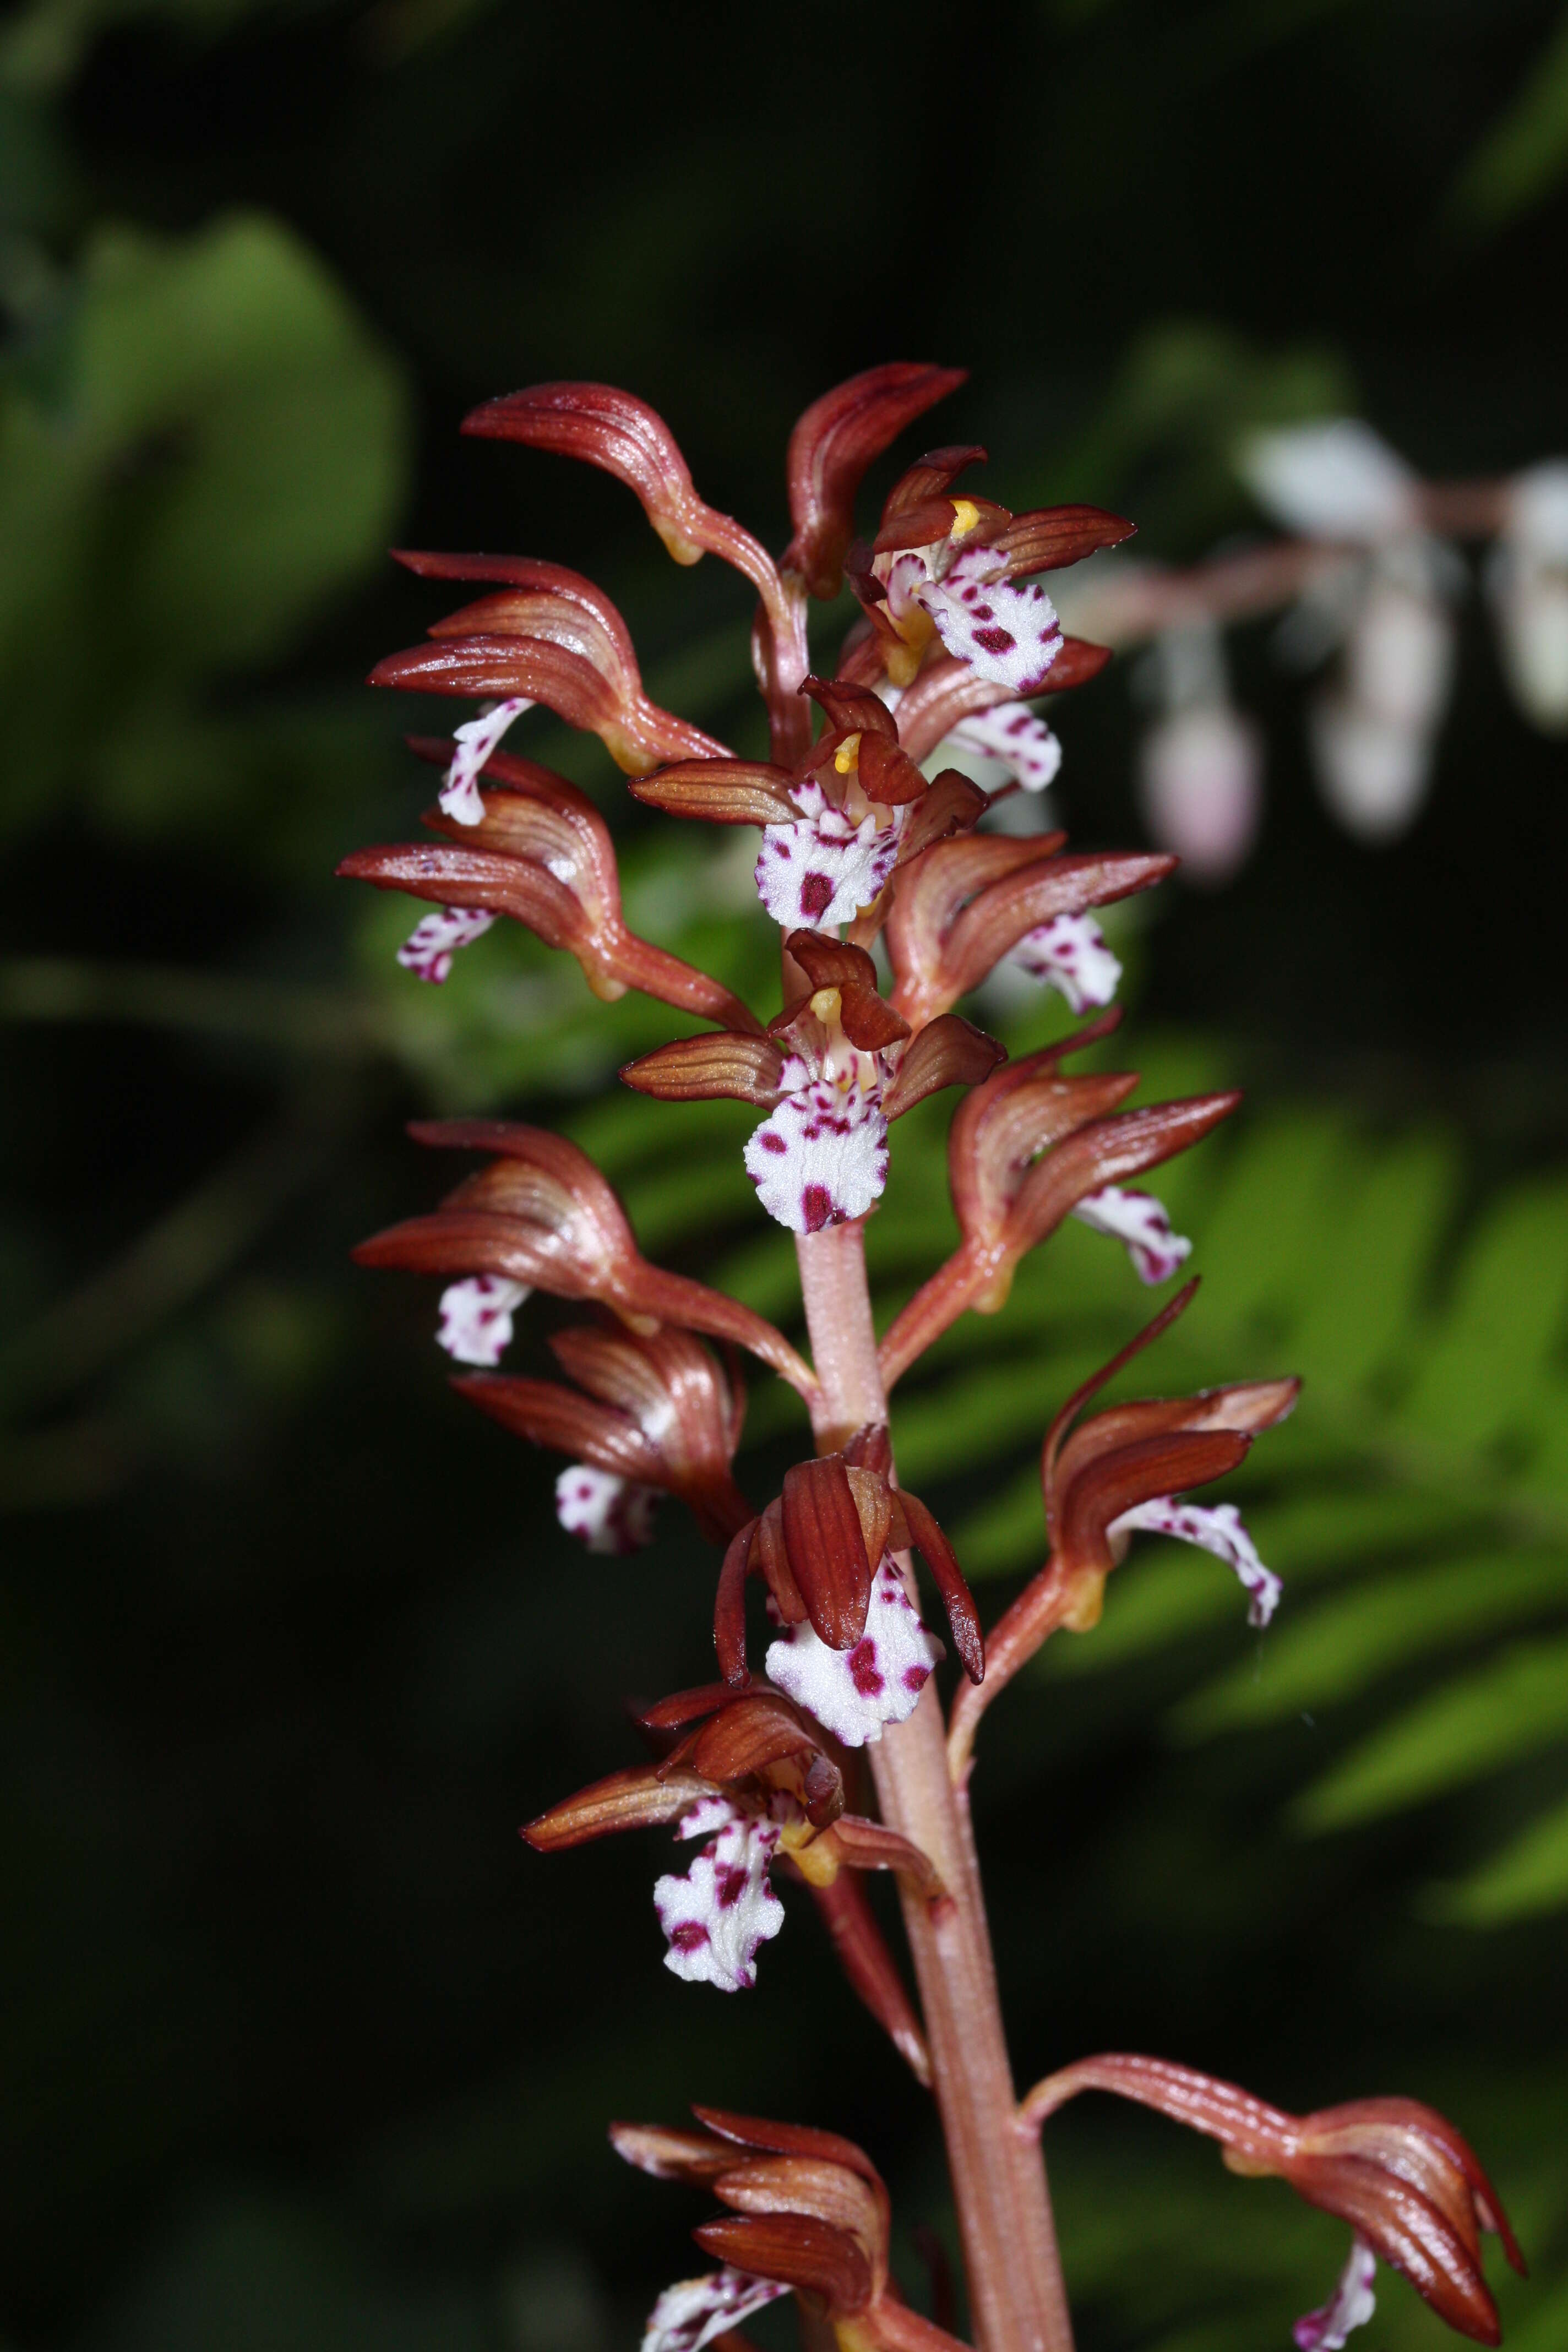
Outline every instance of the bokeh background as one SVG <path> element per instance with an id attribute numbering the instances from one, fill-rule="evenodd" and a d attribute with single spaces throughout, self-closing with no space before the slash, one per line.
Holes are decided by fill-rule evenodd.
<path id="1" fill-rule="evenodd" d="M 556 375 L 621 381 L 659 406 L 710 496 L 779 545 L 795 413 L 832 381 L 893 354 L 969 364 L 930 437 L 984 439 L 1013 505 L 1068 496 L 1113 503 L 1141 523 L 1140 552 L 1183 563 L 1267 527 L 1233 459 L 1247 430 L 1327 413 L 1366 417 L 1426 475 L 1493 475 L 1568 451 L 1568 32 L 1559 0 L 1015 0 L 984 10 L 631 8 L 621 0 L 26 0 L 0 26 L 0 2329 L 16 2352 L 611 2352 L 689 2252 L 701 2207 L 610 2158 L 605 2118 L 675 2116 L 690 2097 L 815 2120 L 861 2137 L 890 2171 L 904 2231 L 949 2231 L 939 2146 L 922 2099 L 837 1983 L 810 1908 L 797 1901 L 755 1997 L 733 2001 L 659 1969 L 648 1885 L 662 1852 L 625 1843 L 544 1864 L 515 1826 L 543 1802 L 632 1758 L 622 1700 L 701 1678 L 711 1562 L 667 1513 L 650 1552 L 590 1559 L 556 1529 L 546 1464 L 464 1412 L 431 1345 L 434 1286 L 356 1274 L 354 1240 L 438 1189 L 402 1123 L 429 1110 L 525 1109 L 598 1150 L 650 1246 L 787 1314 L 787 1250 L 758 1232 L 731 1108 L 665 1108 L 616 1097 L 627 1052 L 670 1034 L 658 1008 L 598 1005 L 524 938 L 492 935 L 427 990 L 391 961 L 416 908 L 332 881 L 349 848 L 408 835 L 428 782 L 361 680 L 441 607 L 384 560 L 386 544 L 519 548 L 603 582 L 631 620 L 658 698 L 746 743 L 743 585 L 711 562 L 679 573 L 604 478 L 455 428 L 475 402 Z M 1267 814 L 1251 861 L 1223 889 L 1175 884 L 1116 932 L 1152 1089 L 1244 1079 L 1235 1129 L 1168 1172 L 1177 1224 L 1198 1237 L 1200 1305 L 1164 1347 L 1166 1388 L 1300 1367 L 1299 1416 L 1233 1486 L 1289 1598 L 1266 1643 L 1216 1567 L 1152 1546 L 1119 1576 L 1103 1628 L 1047 1664 L 988 1721 L 977 1783 L 1005 1990 L 1024 2080 L 1087 2049 L 1145 2048 L 1300 2106 L 1388 2088 L 1449 2107 L 1482 2147 L 1537 2262 L 1504 2291 L 1517 2352 L 1555 2352 L 1568 2335 L 1568 1048 L 1563 746 L 1515 709 L 1471 565 L 1454 704 L 1418 820 L 1370 846 L 1324 811 L 1304 748 L 1308 687 L 1269 623 L 1237 633 L 1237 696 L 1267 732 Z M 1333 2274 L 1338 2228 L 1162 2126 L 1086 2105 L 1048 2141 L 1086 2352 L 1258 2352 Z M 1038 1432 L 1057 1399 L 1142 1318 L 1121 1253 L 1076 1228 L 910 1381 L 897 1427 L 905 1467 L 996 1602 L 1037 1562 Z M 593 740 L 543 715 L 521 746 L 601 797 L 624 850 L 634 920 L 765 988 L 743 859 L 649 826 Z M 1083 845 L 1146 838 L 1135 662 L 1054 715 L 1068 749 L 1057 803 Z M 904 1293 L 949 1237 L 939 1116 L 910 1121 L 873 1230 L 879 1283 Z M 798 1433 L 786 1402 L 757 1394 L 742 1467 L 762 1493 Z M 1389 2283 L 1367 2351 L 1436 2345 L 1438 2323 Z M 1059 1000 L 984 1007 L 1017 1045 L 1066 1025 Z"/>

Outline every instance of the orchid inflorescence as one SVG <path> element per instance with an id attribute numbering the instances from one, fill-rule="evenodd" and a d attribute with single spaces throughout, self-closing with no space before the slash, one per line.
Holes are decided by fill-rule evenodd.
<path id="1" fill-rule="evenodd" d="M 1179 1399 L 1084 1409 L 1191 1301 L 1192 1281 L 1056 1414 L 1042 1445 L 1047 1560 L 986 1634 L 955 1553 L 928 1505 L 897 1481 L 887 1396 L 898 1380 L 965 1311 L 997 1312 L 1021 1259 L 1071 1216 L 1122 1242 L 1143 1283 L 1167 1282 L 1192 1248 L 1135 1179 L 1200 1139 L 1237 1106 L 1231 1093 L 1127 1109 L 1135 1076 L 1067 1067 L 1114 1030 L 1120 968 L 1091 911 L 1163 879 L 1169 856 L 1068 852 L 1060 834 L 994 830 L 991 810 L 1053 778 L 1061 751 L 1034 702 L 1093 677 L 1106 654 L 1064 632 L 1039 576 L 1125 540 L 1132 526 L 1088 506 L 1016 513 L 956 487 L 983 449 L 935 448 L 893 483 L 873 534 L 857 539 L 853 504 L 868 467 L 962 376 L 934 366 L 887 365 L 850 379 L 805 413 L 788 448 L 792 541 L 780 561 L 702 499 L 664 421 L 631 395 L 595 384 L 550 383 L 488 404 L 465 428 L 588 461 L 629 485 L 677 562 L 718 553 L 756 589 L 753 662 L 769 723 L 769 759 L 746 759 L 647 698 L 626 624 L 600 589 L 558 564 L 489 556 L 401 556 L 419 576 L 484 583 L 487 593 L 374 671 L 374 682 L 481 702 L 451 740 L 413 745 L 443 773 L 427 844 L 361 850 L 341 870 L 430 904 L 399 961 L 430 983 L 501 917 L 572 954 L 602 999 L 636 989 L 705 1025 L 633 1061 L 624 1081 L 668 1102 L 732 1097 L 762 1114 L 742 1155 L 763 1210 L 795 1236 L 811 1362 L 767 1319 L 707 1284 L 648 1263 L 613 1189 L 577 1146 L 539 1128 L 489 1118 L 416 1125 L 417 1140 L 482 1160 L 438 1205 L 361 1245 L 361 1262 L 443 1276 L 438 1336 L 463 1394 L 507 1428 L 565 1456 L 557 1511 L 592 1553 L 635 1550 L 674 1496 L 720 1552 L 712 1623 L 718 1678 L 640 1709 L 647 1757 L 554 1805 L 522 1832 L 538 1853 L 659 1824 L 697 1854 L 652 1890 L 671 1972 L 729 1992 L 748 1989 L 798 1886 L 819 1908 L 851 1986 L 940 2106 L 981 2352 L 1069 2352 L 1071 2338 L 1037 2141 L 1044 2118 L 1079 2089 L 1112 2089 L 1219 2137 L 1234 2169 L 1278 2172 L 1355 2232 L 1345 2277 L 1295 2334 L 1306 2352 L 1332 2352 L 1371 2311 L 1373 2259 L 1389 2262 L 1462 2334 L 1499 2341 L 1477 2233 L 1509 2225 L 1466 2143 L 1429 2108 L 1375 2099 L 1299 2119 L 1162 2061 L 1110 2056 L 1064 2069 L 1019 2103 L 1011 2086 L 967 1800 L 983 1712 L 1057 1631 L 1089 1632 L 1134 1533 L 1148 1529 L 1206 1549 L 1231 1567 L 1263 1627 L 1281 1595 L 1233 1505 L 1192 1502 L 1294 1405 L 1293 1380 L 1257 1381 Z M 954 2339 L 905 2304 L 889 2273 L 888 2194 L 860 2150 L 826 2133 L 699 2109 L 701 2133 L 616 2126 L 618 2152 L 657 2176 L 706 2183 L 731 2212 L 695 2233 L 720 2269 L 668 2289 L 650 2319 L 644 2352 L 694 2352 L 792 2290 L 812 2343 L 830 2326 L 845 2352 L 942 2352 Z M 781 933 L 782 1004 L 769 1015 L 626 925 L 610 828 L 584 793 L 501 742 L 532 705 L 599 736 L 643 804 L 681 818 L 760 828 L 756 890 Z M 917 1103 L 956 1087 L 948 1152 L 959 1245 L 875 1339 L 863 1258 L 863 1229 L 889 1180 L 891 1127 Z M 748 1353 L 797 1391 L 816 1444 L 760 1507 L 736 1481 Z M 1060 992 L 1087 1026 L 1016 1060 L 956 1009 L 1005 961 Z M 500 1370 L 532 1291 L 589 1309 L 549 1339 L 563 1381 Z M 866 1871 L 894 1874 L 918 1982 L 911 1994 L 864 1895 Z M 859 608 L 831 676 L 811 665 L 806 614 L 847 586 Z M 1006 772 L 989 794 L 955 761 L 966 749 Z M 962 1674 L 945 1716 L 936 1677 L 950 1642 Z M 940 1601 L 947 1642 L 930 1628 L 916 1554 Z"/>

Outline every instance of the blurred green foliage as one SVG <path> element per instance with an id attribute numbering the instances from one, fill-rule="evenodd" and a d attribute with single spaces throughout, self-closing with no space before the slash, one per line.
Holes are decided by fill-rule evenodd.
<path id="1" fill-rule="evenodd" d="M 549 1511 L 552 1470 L 443 1395 L 424 1287 L 357 1276 L 359 1234 L 424 1202 L 442 1181 L 400 1134 L 427 1109 L 522 1108 L 566 1126 L 622 1185 L 644 1244 L 787 1318 L 793 1263 L 784 1236 L 758 1230 L 732 1106 L 663 1109 L 616 1093 L 611 1073 L 673 1020 L 637 998 L 607 1009 L 532 941 L 501 930 L 442 992 L 391 962 L 414 909 L 331 883 L 344 849 L 406 833 L 429 780 L 357 681 L 423 629 L 429 593 L 388 574 L 381 551 L 508 544 L 602 576 L 634 624 L 653 693 L 724 733 L 746 718 L 746 599 L 713 565 L 676 575 L 613 487 L 455 439 L 472 400 L 555 373 L 624 376 L 668 412 L 709 492 L 777 538 L 782 437 L 796 408 L 889 348 L 967 358 L 980 377 L 952 436 L 989 438 L 1014 499 L 1099 497 L 1136 515 L 1154 552 L 1181 558 L 1253 520 L 1228 466 L 1245 429 L 1364 398 L 1419 462 L 1456 473 L 1528 462 L 1567 444 L 1568 332 L 1544 289 L 1562 235 L 1561 8 L 1543 0 L 1073 0 L 988 17 L 842 9 L 689 30 L 647 11 L 580 19 L 464 0 L 30 0 L 0 29 L 0 704 L 5 745 L 0 1203 L 2 2324 L 17 2347 L 246 2352 L 376 2344 L 595 2352 L 628 2341 L 700 2211 L 610 2163 L 612 2112 L 674 2115 L 694 2095 L 849 2131 L 886 2161 L 904 2231 L 946 2222 L 939 2147 L 921 2097 L 863 2031 L 797 1905 L 747 2001 L 694 1998 L 658 1969 L 650 1848 L 532 1867 L 514 1824 L 566 1788 L 629 1758 L 626 1695 L 698 1680 L 712 1564 L 674 1523 L 634 1563 L 585 1561 Z M 1308 1379 L 1300 1414 L 1232 1482 L 1288 1600 L 1264 1642 L 1223 1570 L 1142 1545 L 1091 1638 L 1061 1637 L 986 1726 L 976 1793 L 1018 2065 L 1034 2072 L 1094 2047 L 1141 2046 L 1309 2105 L 1403 2088 L 1448 2106 L 1477 2138 L 1516 2213 L 1538 2277 L 1502 2289 L 1516 2352 L 1555 2352 L 1568 2323 L 1568 1063 L 1562 751 L 1526 735 L 1503 701 L 1479 625 L 1429 819 L 1380 858 L 1344 843 L 1315 811 L 1294 689 L 1246 639 L 1242 685 L 1270 729 L 1274 801 L 1261 854 L 1224 898 L 1126 911 L 1144 1096 L 1247 1076 L 1254 1104 L 1163 1185 L 1205 1288 L 1142 1375 L 1165 1390 L 1289 1368 Z M 1086 2352 L 1254 2352 L 1320 2298 L 1342 2233 L 1162 2126 L 1073 2112 L 1049 2139 Z M 904 1465 L 996 1602 L 1039 1556 L 1036 1447 L 1054 1407 L 1145 1303 L 1119 1251 L 1075 1226 L 942 1344 L 897 1402 Z M 533 717 L 526 747 L 599 793 L 618 838 L 631 919 L 763 1003 L 772 979 L 745 840 L 646 823 L 593 747 Z M 871 1242 L 889 1311 L 952 1240 L 937 1104 L 900 1129 Z M 1132 712 L 1113 680 L 1060 715 L 1066 809 L 1081 838 L 1127 837 Z M 753 1397 L 743 1476 L 761 1494 L 799 1440 L 788 1395 Z M 1367 2340 L 1431 2346 L 1439 2331 L 1391 2282 Z M 978 1015 L 1037 1043 L 1054 1016 L 986 1000 Z"/>

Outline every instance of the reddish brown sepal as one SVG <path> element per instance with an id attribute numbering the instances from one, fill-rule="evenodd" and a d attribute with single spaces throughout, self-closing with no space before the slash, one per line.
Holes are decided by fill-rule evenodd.
<path id="1" fill-rule="evenodd" d="M 612 1774 L 569 1798 L 525 1825 L 518 1833 L 538 1853 L 562 1851 L 621 1831 L 668 1823 L 710 1790 L 691 1773 L 676 1770 L 661 1778 L 656 1767 L 645 1764 Z"/>
<path id="2" fill-rule="evenodd" d="M 674 763 L 631 781 L 629 789 L 637 799 L 669 814 L 722 824 L 768 824 L 797 823 L 801 813 L 789 794 L 790 772 L 771 764 L 722 759 L 706 759 Z"/>
<path id="3" fill-rule="evenodd" d="M 727 2215 L 699 2226 L 691 2234 L 705 2252 L 739 2269 L 819 2296 L 831 2306 L 849 2313 L 862 2307 L 870 2299 L 870 2267 L 858 2244 L 847 2233 L 805 2214 L 782 2212 L 763 2215 Z"/>
<path id="4" fill-rule="evenodd" d="M 1016 514 L 989 542 L 1008 557 L 1008 577 L 1017 578 L 1070 565 L 1099 551 L 1119 545 L 1135 534 L 1137 526 L 1125 519 L 1091 506 L 1070 505 Z M 1055 691 L 1053 665 L 1051 689 Z"/>
<path id="5" fill-rule="evenodd" d="M 929 1024 L 913 1037 L 895 1076 L 883 1094 L 883 1113 L 890 1123 L 931 1094 L 955 1085 L 969 1087 L 984 1081 L 1006 1056 L 1005 1047 L 958 1014 L 949 1013 Z"/>
<path id="6" fill-rule="evenodd" d="M 843 681 L 809 675 L 803 680 L 800 691 L 818 703 L 831 730 L 842 735 L 863 731 L 898 742 L 898 729 L 894 715 L 879 697 L 868 688 L 847 685 Z"/>
<path id="7" fill-rule="evenodd" d="M 784 1051 L 773 1039 L 720 1031 L 672 1042 L 621 1067 L 621 1080 L 634 1089 L 667 1101 L 731 1097 L 770 1108 L 779 1098 L 779 1079 L 784 1058 Z"/>
<path id="8" fill-rule="evenodd" d="M 853 1493 L 843 1460 L 831 1455 L 796 1465 L 785 1474 L 782 1495 L 783 1536 L 790 1565 L 815 1632 L 829 1647 L 841 1652 L 852 1649 L 864 1633 L 873 1577 Z"/>
<path id="9" fill-rule="evenodd" d="M 946 1614 L 964 1670 L 973 1684 L 982 1683 L 985 1671 L 984 1642 L 973 1600 L 953 1552 L 933 1515 L 921 1498 L 905 1489 L 896 1498 L 905 1516 L 910 1540 L 921 1552 L 941 1592 Z"/>
<path id="10" fill-rule="evenodd" d="M 838 593 L 844 556 L 854 532 L 853 500 L 868 466 L 915 419 L 965 381 L 965 372 L 925 364 L 894 362 L 865 371 L 822 396 L 804 413 L 792 433 L 787 459 L 789 501 L 795 535 L 784 559 L 784 567 L 801 575 L 814 597 L 827 598 Z"/>
<path id="11" fill-rule="evenodd" d="M 961 474 L 975 464 L 986 462 L 988 451 L 981 445 L 945 445 L 923 454 L 896 482 L 884 503 L 881 519 L 884 527 L 903 512 L 931 498 L 943 496 Z"/>
<path id="12" fill-rule="evenodd" d="M 885 805 L 902 805 L 921 799 L 929 790 L 927 778 L 899 745 L 882 735 L 867 733 L 860 742 L 857 770 L 858 781 L 868 800 Z"/>

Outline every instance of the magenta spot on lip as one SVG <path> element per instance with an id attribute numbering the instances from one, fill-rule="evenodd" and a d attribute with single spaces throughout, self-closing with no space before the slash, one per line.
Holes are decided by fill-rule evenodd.
<path id="1" fill-rule="evenodd" d="M 747 1874 L 743 1869 L 731 1865 L 720 1867 L 716 1873 L 717 1898 L 721 1908 L 731 1908 L 740 1899 L 747 1884 Z"/>
<path id="2" fill-rule="evenodd" d="M 801 1208 L 806 1232 L 813 1233 L 822 1229 L 830 1222 L 834 1204 L 827 1188 L 820 1184 L 810 1184 L 802 1189 Z"/>
<path id="3" fill-rule="evenodd" d="M 799 904 L 803 914 L 815 917 L 822 915 L 829 905 L 833 895 L 833 885 L 830 877 L 818 874 L 808 874 L 801 885 Z"/>
<path id="4" fill-rule="evenodd" d="M 906 1667 L 902 1678 L 904 1687 L 912 1692 L 918 1692 L 922 1689 L 930 1675 L 930 1668 L 917 1664 Z"/>
<path id="5" fill-rule="evenodd" d="M 975 643 L 984 650 L 994 656 L 1001 656 L 1013 649 L 1017 642 L 1012 633 L 998 625 L 980 628 L 974 632 Z"/>
<path id="6" fill-rule="evenodd" d="M 865 1637 L 848 1653 L 847 1664 L 857 1691 L 864 1697 L 875 1697 L 885 1686 L 883 1675 L 878 1669 L 876 1643 L 871 1637 Z"/>
<path id="7" fill-rule="evenodd" d="M 682 1922 L 668 1933 L 668 1941 L 673 1948 L 682 1952 L 690 1952 L 700 1949 L 709 1942 L 709 1931 L 701 1922 Z"/>
<path id="8" fill-rule="evenodd" d="M 784 1139 L 772 1130 L 764 1129 L 759 1138 L 763 1149 L 780 1155 L 786 1155 L 788 1147 Z"/>

